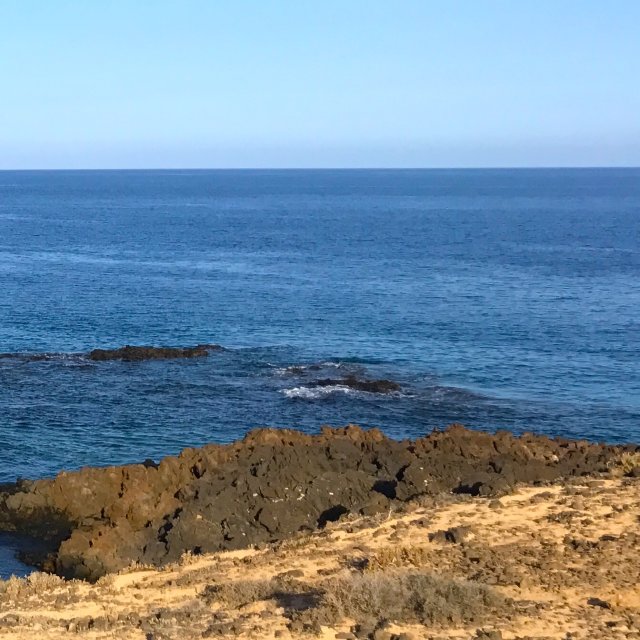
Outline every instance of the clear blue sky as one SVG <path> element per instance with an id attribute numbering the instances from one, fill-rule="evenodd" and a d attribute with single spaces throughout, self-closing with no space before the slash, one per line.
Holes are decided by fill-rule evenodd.
<path id="1" fill-rule="evenodd" d="M 133 0 L 0 0 L 0 168 L 237 167 L 545 166 L 640 165 L 640 0 Z"/>

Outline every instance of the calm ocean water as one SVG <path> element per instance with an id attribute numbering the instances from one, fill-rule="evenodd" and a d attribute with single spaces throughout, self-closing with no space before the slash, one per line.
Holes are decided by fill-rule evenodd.
<path id="1" fill-rule="evenodd" d="M 640 170 L 598 170 L 0 172 L 0 352 L 16 355 L 0 358 L 0 480 L 47 475 L 65 468 L 157 458 L 189 446 L 238 438 L 251 427 L 266 425 L 314 430 L 323 423 L 379 426 L 395 437 L 415 436 L 457 420 L 475 428 L 524 430 L 609 441 L 640 441 Z M 78 354 L 93 348 L 135 344 L 188 345 L 216 341 L 229 349 L 200 360 L 138 363 L 90 363 Z M 383 397 L 334 388 L 310 390 L 305 385 L 317 378 L 350 374 L 401 381 L 404 392 Z M 286 366 L 320 364 L 321 368 L 291 372 Z M 30 360 L 26 355 L 47 353 L 46 359 Z"/>

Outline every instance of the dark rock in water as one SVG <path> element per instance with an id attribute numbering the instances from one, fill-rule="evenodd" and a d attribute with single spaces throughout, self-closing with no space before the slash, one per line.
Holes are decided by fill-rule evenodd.
<path id="1" fill-rule="evenodd" d="M 305 372 L 305 367 L 299 366 L 290 366 L 285 369 L 285 373 L 288 375 L 295 376 L 299 376 L 304 374 Z"/>
<path id="2" fill-rule="evenodd" d="M 0 530 L 49 537 L 55 547 L 52 554 L 31 561 L 42 568 L 53 569 L 62 576 L 93 579 L 136 562 L 159 565 L 176 560 L 186 551 L 197 553 L 236 549 L 283 539 L 300 531 L 310 531 L 351 514 L 386 512 L 392 505 L 429 493 L 470 491 L 487 497 L 519 482 L 542 482 L 570 476 L 607 471 L 610 461 L 619 459 L 620 448 L 583 442 L 560 441 L 529 434 L 519 437 L 503 432 L 493 435 L 453 426 L 413 441 L 394 441 L 377 430 L 364 430 L 354 426 L 338 429 L 326 428 L 317 436 L 289 430 L 264 429 L 251 431 L 243 440 L 227 445 L 209 445 L 164 458 L 161 462 L 63 472 L 55 478 L 0 487 Z"/>
<path id="3" fill-rule="evenodd" d="M 401 386 L 397 383 L 393 381 L 384 379 L 378 380 L 373 380 L 359 379 L 354 376 L 346 376 L 348 377 L 337 379 L 320 379 L 309 384 L 313 387 L 344 386 L 360 391 L 385 394 L 401 390 Z"/>
<path id="4" fill-rule="evenodd" d="M 97 361 L 120 360 L 130 362 L 149 360 L 202 357 L 208 356 L 210 351 L 217 350 L 222 350 L 222 346 L 209 344 L 183 348 L 167 347 L 139 346 L 133 346 L 127 345 L 123 347 L 115 349 L 94 349 L 88 355 L 89 359 Z"/>

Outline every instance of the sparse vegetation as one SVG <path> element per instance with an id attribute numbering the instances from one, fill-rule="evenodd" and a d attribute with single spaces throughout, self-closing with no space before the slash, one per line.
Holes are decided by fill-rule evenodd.
<path id="1" fill-rule="evenodd" d="M 615 465 L 620 475 L 629 475 L 635 469 L 640 467 L 640 452 L 623 452 Z"/>
<path id="2" fill-rule="evenodd" d="M 445 578 L 429 572 L 414 570 L 380 571 L 370 573 L 351 573 L 345 576 L 328 579 L 313 585 L 293 580 L 274 579 L 253 581 L 245 580 L 209 586 L 203 594 L 208 602 L 217 602 L 227 608 L 238 608 L 257 601 L 275 600 L 288 611 L 289 616 L 311 624 L 334 625 L 349 619 L 360 621 L 383 618 L 399 622 L 416 622 L 426 624 L 475 622 L 484 618 L 490 611 L 507 606 L 507 601 L 489 587 L 468 581 Z"/>
<path id="3" fill-rule="evenodd" d="M 307 589 L 306 585 L 286 578 L 271 578 L 273 579 L 250 580 L 240 580 L 211 585 L 206 588 L 203 594 L 208 603 L 216 602 L 227 608 L 238 608 L 256 602 L 274 599 L 304 593 Z"/>
<path id="4" fill-rule="evenodd" d="M 97 586 L 104 590 L 105 593 L 117 593 L 116 582 L 116 574 L 107 574 L 99 579 L 96 583 L 96 587 Z"/>
<path id="5" fill-rule="evenodd" d="M 222 584 L 211 585 L 205 589 L 203 595 L 208 602 L 217 602 L 227 608 L 238 608 L 254 602 L 271 599 L 276 591 L 276 584 L 275 580 L 269 579 L 263 580 L 243 580 L 233 581 Z"/>
<path id="6" fill-rule="evenodd" d="M 415 546 L 402 546 L 398 547 L 384 547 L 380 549 L 367 559 L 365 567 L 365 571 L 383 571 L 391 568 L 422 567 L 428 562 L 429 556 L 429 551 L 425 547 Z"/>
<path id="7" fill-rule="evenodd" d="M 24 578 L 18 578 L 12 575 L 9 579 L 0 581 L 0 592 L 6 599 L 13 599 L 48 593 L 65 584 L 65 581 L 57 575 L 40 572 L 34 572 Z"/>
<path id="8" fill-rule="evenodd" d="M 358 573 L 326 581 L 322 586 L 322 593 L 315 608 L 304 613 L 310 620 L 330 625 L 349 619 L 364 621 L 383 618 L 398 622 L 416 622 L 424 624 L 457 623 L 475 622 L 484 618 L 490 611 L 507 606 L 507 601 L 491 588 L 473 582 L 445 578 L 429 572 L 410 570 L 406 571 L 383 571 L 362 574 Z"/>

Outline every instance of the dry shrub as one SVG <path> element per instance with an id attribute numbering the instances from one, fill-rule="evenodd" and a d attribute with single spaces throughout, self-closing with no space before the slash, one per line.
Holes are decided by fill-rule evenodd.
<path id="1" fill-rule="evenodd" d="M 52 590 L 64 585 L 65 581 L 60 577 L 54 574 L 41 572 L 32 572 L 26 579 L 26 581 L 35 593 Z"/>
<path id="2" fill-rule="evenodd" d="M 384 619 L 400 622 L 430 624 L 462 624 L 479 622 L 495 609 L 509 607 L 509 602 L 489 587 L 473 582 L 445 578 L 434 574 L 416 570 L 392 571 L 366 573 L 352 573 L 343 577 L 328 579 L 314 586 L 290 579 L 276 578 L 268 580 L 244 580 L 208 586 L 203 595 L 208 603 L 216 602 L 226 608 L 235 609 L 257 601 L 274 600 L 284 607 L 288 615 L 310 625 L 336 625 L 347 619 L 359 622 Z"/>
<path id="3" fill-rule="evenodd" d="M 188 551 L 183 552 L 178 561 L 173 563 L 174 567 L 179 567 L 188 566 L 198 561 L 202 558 L 200 554 L 195 554 L 190 550 L 186 550 Z"/>
<path id="4" fill-rule="evenodd" d="M 295 586 L 280 579 L 272 579 L 248 580 L 238 580 L 209 586 L 204 590 L 203 595 L 208 603 L 216 602 L 227 608 L 234 609 L 252 603 L 276 598 L 279 594 L 295 590 Z"/>
<path id="5" fill-rule="evenodd" d="M 41 596 L 49 593 L 59 587 L 64 585 L 65 581 L 57 575 L 40 572 L 34 572 L 25 578 L 18 578 L 12 575 L 8 580 L 0 581 L 0 594 L 9 599 L 14 599 L 36 595 Z"/>
<path id="6" fill-rule="evenodd" d="M 484 585 L 462 580 L 449 579 L 422 571 L 409 570 L 355 574 L 326 581 L 322 586 L 322 592 L 315 608 L 302 614 L 307 620 L 326 625 L 334 625 L 348 618 L 359 622 L 377 619 L 387 619 L 398 622 L 416 622 L 424 624 L 442 624 L 447 623 L 460 624 L 476 622 L 484 618 L 490 611 L 507 606 L 507 601 L 495 591 Z"/>
<path id="7" fill-rule="evenodd" d="M 386 570 L 390 568 L 417 567 L 421 567 L 427 563 L 429 559 L 429 553 L 428 549 L 418 546 L 402 546 L 398 547 L 385 547 L 380 549 L 373 555 L 367 559 L 367 563 L 365 567 L 365 571 L 379 571 Z"/>
<path id="8" fill-rule="evenodd" d="M 627 475 L 631 473 L 635 468 L 640 467 L 640 452 L 623 452 L 616 464 L 618 470 L 621 475 Z"/>
<path id="9" fill-rule="evenodd" d="M 116 584 L 116 574 L 106 574 L 97 580 L 96 585 L 102 592 L 104 594 L 110 594 L 114 595 L 120 591 Z"/>

